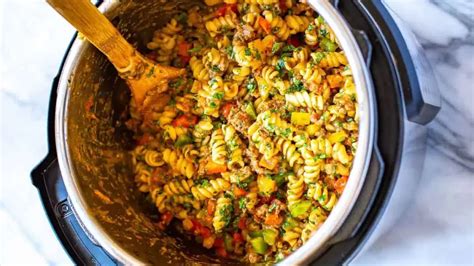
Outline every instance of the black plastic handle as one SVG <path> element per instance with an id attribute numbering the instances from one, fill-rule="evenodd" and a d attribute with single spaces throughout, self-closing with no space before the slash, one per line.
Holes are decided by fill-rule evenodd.
<path id="1" fill-rule="evenodd" d="M 116 264 L 101 247 L 94 244 L 83 230 L 79 222 L 73 213 L 72 208 L 68 200 L 67 193 L 63 182 L 55 155 L 49 154 L 32 172 L 32 180 L 34 185 L 38 188 L 42 202 L 51 224 L 57 236 L 65 249 L 73 261 L 79 265 L 107 265 Z"/>
<path id="2" fill-rule="evenodd" d="M 398 70 L 399 80 L 403 93 L 407 116 L 410 121 L 421 124 L 426 124 L 433 120 L 439 111 L 441 103 L 439 92 L 432 69 L 419 47 L 411 46 L 411 50 L 407 47 L 407 41 L 414 42 L 407 34 L 402 34 L 399 27 L 383 3 L 379 0 L 357 0 L 355 1 L 359 8 L 373 27 L 378 29 L 379 39 L 384 41 L 387 55 L 398 60 L 392 60 L 395 68 Z"/>

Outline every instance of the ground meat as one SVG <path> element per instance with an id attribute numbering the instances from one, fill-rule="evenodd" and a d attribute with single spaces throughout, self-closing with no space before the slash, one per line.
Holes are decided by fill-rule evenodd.
<path id="1" fill-rule="evenodd" d="M 285 100 L 281 99 L 271 99 L 273 100 L 265 101 L 262 103 L 257 107 L 257 111 L 260 113 L 265 111 L 268 110 L 275 110 L 279 113 L 284 112 Z"/>
<path id="2" fill-rule="evenodd" d="M 262 156 L 258 151 L 257 149 L 253 147 L 249 147 L 249 148 L 245 150 L 245 154 L 249 159 L 252 170 L 258 174 L 264 174 L 262 175 L 271 174 L 275 174 L 279 172 L 279 167 L 276 167 L 271 171 L 267 169 L 260 166 L 259 163 L 260 157 Z"/>
<path id="3" fill-rule="evenodd" d="M 263 223 L 268 212 L 269 206 L 266 204 L 264 204 L 262 205 L 256 209 L 253 215 L 254 215 L 255 222 L 259 223 Z"/>
<path id="4" fill-rule="evenodd" d="M 240 133 L 246 136 L 247 136 L 247 131 L 248 129 L 252 123 L 251 119 L 248 114 L 243 111 L 238 107 L 234 107 L 236 108 L 232 108 L 228 117 L 228 123 L 229 123 L 234 126 L 235 129 Z"/>
<path id="5" fill-rule="evenodd" d="M 251 26 L 247 25 L 243 25 L 241 26 L 239 25 L 236 30 L 234 37 L 234 40 L 237 40 L 246 43 L 254 39 L 255 37 L 255 32 L 253 28 Z"/>

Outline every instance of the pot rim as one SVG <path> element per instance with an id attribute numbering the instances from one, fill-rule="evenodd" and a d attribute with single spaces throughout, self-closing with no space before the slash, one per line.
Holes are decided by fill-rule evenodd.
<path id="1" fill-rule="evenodd" d="M 341 196 L 325 222 L 307 242 L 280 263 L 293 265 L 302 264 L 310 260 L 315 253 L 333 236 L 345 221 L 356 201 L 363 186 L 372 154 L 375 132 L 375 102 L 373 86 L 369 72 L 361 51 L 350 27 L 340 13 L 326 0 L 308 0 L 308 4 L 319 14 L 323 17 L 337 37 L 351 67 L 357 92 L 359 119 L 359 133 L 358 146 L 354 159 L 347 184 Z M 69 78 L 74 75 L 75 67 L 84 50 L 90 45 L 87 41 L 76 38 L 67 57 L 59 79 L 55 117 L 55 139 L 59 165 L 70 203 L 74 206 L 75 213 L 89 235 L 93 237 L 95 241 L 111 255 L 120 262 L 126 264 L 140 265 L 144 263 L 121 247 L 106 233 L 97 219 L 89 213 L 86 201 L 82 195 L 76 179 L 68 145 L 68 123 L 66 119 L 68 115 L 68 104 L 70 99 Z M 120 2 L 116 0 L 105 0 L 99 8 L 101 12 L 109 11 L 116 7 Z"/>

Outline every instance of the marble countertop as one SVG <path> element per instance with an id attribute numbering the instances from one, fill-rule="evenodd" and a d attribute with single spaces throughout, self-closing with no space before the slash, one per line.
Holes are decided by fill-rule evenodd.
<path id="1" fill-rule="evenodd" d="M 414 32 L 424 48 L 435 71 L 442 97 L 442 110 L 429 126 L 428 151 L 422 179 L 415 197 L 403 216 L 393 229 L 383 236 L 370 248 L 358 257 L 353 264 L 418 264 L 474 264 L 474 95 L 474 3 L 470 0 L 386 0 L 387 4 L 399 15 Z M 51 81 L 55 75 L 74 30 L 46 5 L 45 0 L 0 0 L 0 118 L 1 127 L 0 150 L 0 265 L 25 264 L 72 264 L 53 232 L 46 217 L 36 189 L 31 183 L 29 175 L 31 170 L 47 153 L 46 123 Z"/>

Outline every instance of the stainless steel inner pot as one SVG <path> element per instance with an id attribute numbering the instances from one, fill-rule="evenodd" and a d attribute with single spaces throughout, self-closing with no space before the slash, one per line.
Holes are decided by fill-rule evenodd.
<path id="1" fill-rule="evenodd" d="M 146 201 L 146 196 L 138 191 L 134 183 L 129 152 L 133 147 L 131 136 L 124 125 L 130 96 L 130 92 L 106 58 L 85 40 L 76 38 L 66 60 L 59 82 L 55 122 L 55 132 L 56 146 L 61 173 L 73 208 L 84 229 L 95 243 L 101 246 L 118 261 L 125 264 L 202 263 L 218 263 L 223 261 L 215 257 L 213 253 L 174 232 L 172 228 L 165 232 L 159 232 L 153 224 L 158 216 L 154 206 Z M 374 101 L 372 83 L 361 52 L 348 24 L 332 5 L 326 0 L 308 0 L 309 4 L 324 17 L 336 34 L 352 68 L 358 95 L 359 131 L 358 148 L 347 186 L 338 203 L 324 224 L 308 242 L 282 262 L 291 265 L 309 262 L 345 220 L 356 200 L 364 181 L 372 151 L 374 136 Z M 201 2 L 191 1 L 107 0 L 99 7 L 130 42 L 143 51 L 145 43 L 150 40 L 154 30 L 162 26 L 181 10 L 185 10 Z M 85 111 L 92 102 L 91 112 Z"/>

